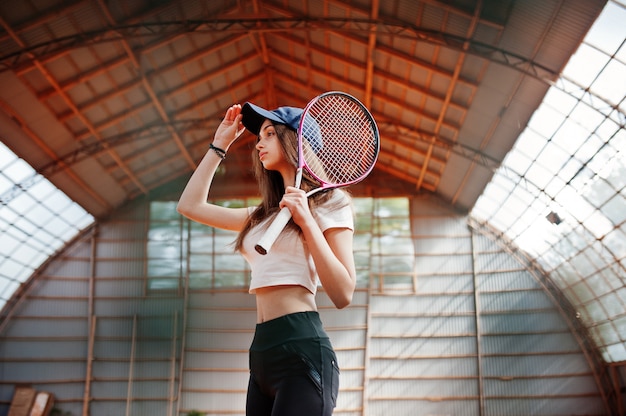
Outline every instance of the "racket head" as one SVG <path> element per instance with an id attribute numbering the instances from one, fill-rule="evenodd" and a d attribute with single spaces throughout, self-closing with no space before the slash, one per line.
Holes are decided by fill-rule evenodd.
<path id="1" fill-rule="evenodd" d="M 304 108 L 298 131 L 299 165 L 307 170 L 320 185 L 322 189 L 346 186 L 362 181 L 374 168 L 380 149 L 380 140 L 378 128 L 373 117 L 366 107 L 356 98 L 346 93 L 338 91 L 330 91 L 315 98 Z"/>

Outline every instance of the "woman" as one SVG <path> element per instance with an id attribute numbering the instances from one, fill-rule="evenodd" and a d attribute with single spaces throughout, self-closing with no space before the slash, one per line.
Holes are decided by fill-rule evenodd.
<path id="1" fill-rule="evenodd" d="M 321 323 L 315 301 L 315 295 L 319 281 L 337 309 L 350 305 L 356 282 L 356 276 L 353 253 L 353 216 L 350 199 L 340 190 L 318 193 L 308 199 L 304 193 L 315 185 L 312 179 L 304 173 L 301 188 L 294 187 L 297 158 L 297 128 L 303 110 L 284 106 L 271 112 L 247 102 L 243 107 L 237 104 L 230 107 L 215 134 L 213 142 L 182 193 L 177 210 L 190 219 L 211 226 L 240 232 L 235 246 L 252 266 L 250 292 L 256 295 L 257 325 L 250 351 L 250 372 L 246 408 L 246 415 L 290 416 L 295 415 L 331 415 L 336 404 L 339 372 L 334 351 Z M 227 208 L 207 203 L 210 186 L 219 163 L 224 159 L 231 144 L 243 133 L 245 128 L 257 136 L 253 162 L 263 199 L 259 206 L 247 208 Z M 281 207 L 288 207 L 293 218 L 266 256 L 258 254 L 253 247 Z"/>

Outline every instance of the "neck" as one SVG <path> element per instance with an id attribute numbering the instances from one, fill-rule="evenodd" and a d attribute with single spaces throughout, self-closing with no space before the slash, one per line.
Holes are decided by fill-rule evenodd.
<path id="1" fill-rule="evenodd" d="M 296 178 L 297 175 L 301 176 L 302 170 L 291 169 L 287 169 L 280 172 L 283 179 L 283 183 L 285 184 L 285 188 L 289 186 L 296 186 L 296 181 L 300 179 Z"/>

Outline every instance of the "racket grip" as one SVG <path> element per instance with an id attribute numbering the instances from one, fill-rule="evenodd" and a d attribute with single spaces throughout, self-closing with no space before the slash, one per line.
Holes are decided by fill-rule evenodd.
<path id="1" fill-rule="evenodd" d="M 277 214 L 272 223 L 266 231 L 255 247 L 255 250 L 259 253 L 263 255 L 267 254 L 276 240 L 291 218 L 291 213 L 287 207 L 285 207 Z"/>

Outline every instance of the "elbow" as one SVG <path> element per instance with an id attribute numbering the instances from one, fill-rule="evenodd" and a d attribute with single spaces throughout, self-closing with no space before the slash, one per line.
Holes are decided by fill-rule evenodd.
<path id="1" fill-rule="evenodd" d="M 345 308 L 350 305 L 350 302 L 346 302 L 344 303 L 335 303 L 335 307 L 340 310 Z"/>
<path id="2" fill-rule="evenodd" d="M 176 211 L 180 214 L 186 217 L 189 217 L 190 211 L 190 210 L 189 206 L 179 201 L 176 207 Z"/>
<path id="3" fill-rule="evenodd" d="M 349 277 L 349 282 L 343 285 L 332 293 L 331 299 L 333 303 L 337 309 L 343 309 L 347 307 L 352 303 L 353 297 L 354 292 L 356 288 L 356 278 L 352 273 Z"/>
<path id="4" fill-rule="evenodd" d="M 350 292 L 342 295 L 333 299 L 333 303 L 337 309 L 343 309 L 350 305 L 352 301 L 352 292 Z"/>

